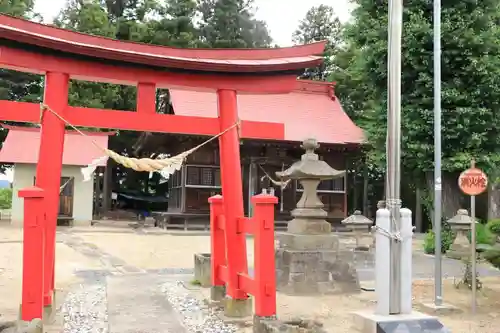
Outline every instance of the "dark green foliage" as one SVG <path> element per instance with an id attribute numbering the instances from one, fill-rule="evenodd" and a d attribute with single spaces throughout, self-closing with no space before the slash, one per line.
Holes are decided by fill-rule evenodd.
<path id="1" fill-rule="evenodd" d="M 252 13 L 254 6 L 254 0 L 199 0 L 199 11 L 201 15 L 200 29 L 201 41 L 206 47 L 219 48 L 256 48 L 269 47 L 272 41 L 265 22 L 256 19 Z"/>
<path id="2" fill-rule="evenodd" d="M 497 134 L 500 123 L 498 115 L 500 108 L 500 27 L 497 23 L 500 19 L 500 1 L 443 1 L 442 6 L 442 92 L 443 198 L 445 215 L 455 214 L 459 200 L 449 198 L 457 195 L 457 191 L 448 191 L 450 184 L 456 184 L 455 173 L 463 170 L 469 166 L 471 158 L 475 157 L 479 167 L 489 173 L 497 168 L 500 157 L 500 138 Z M 387 99 L 387 7 L 387 0 L 380 1 L 354 0 L 356 7 L 352 14 L 352 21 L 344 29 L 344 43 L 334 61 L 338 68 L 329 79 L 338 82 L 336 91 L 343 103 L 345 110 L 364 129 L 373 148 L 369 153 L 370 161 L 383 167 L 385 158 Z M 402 51 L 402 165 L 404 173 L 420 181 L 433 169 L 433 41 L 432 2 L 421 0 L 405 0 Z M 427 183 L 428 188 L 433 192 L 434 185 Z"/>
<path id="3" fill-rule="evenodd" d="M 442 230 L 441 235 L 441 251 L 443 254 L 447 252 L 452 245 L 455 234 L 450 230 Z M 435 232 L 431 230 L 427 232 L 425 237 L 423 247 L 426 254 L 435 254 Z"/>
<path id="4" fill-rule="evenodd" d="M 490 232 L 494 234 L 495 235 L 500 236 L 500 219 L 495 219 L 488 221 L 488 223 L 486 225 Z"/>
<path id="5" fill-rule="evenodd" d="M 320 41 L 327 41 L 324 56 L 325 61 L 317 68 L 307 69 L 301 78 L 305 79 L 322 80 L 326 80 L 332 68 L 332 60 L 341 41 L 341 25 L 339 20 L 335 15 L 333 7 L 325 5 L 310 8 L 300 23 L 298 28 L 293 34 L 292 38 L 295 44 L 300 45 Z"/>
<path id="6" fill-rule="evenodd" d="M 495 242 L 495 235 L 491 233 L 489 229 L 485 224 L 477 223 L 476 226 L 476 244 L 493 245 Z M 470 231 L 467 235 L 469 242 L 471 241 L 471 233 Z"/>
<path id="7" fill-rule="evenodd" d="M 12 204 L 12 189 L 8 188 L 3 188 L 1 189 L 0 190 L 0 209 L 10 209 Z"/>

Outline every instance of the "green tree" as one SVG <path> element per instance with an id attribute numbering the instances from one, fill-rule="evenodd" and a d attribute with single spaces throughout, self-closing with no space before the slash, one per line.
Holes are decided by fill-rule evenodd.
<path id="1" fill-rule="evenodd" d="M 491 0 L 459 2 L 448 0 L 442 2 L 442 82 L 443 190 L 444 216 L 451 216 L 460 206 L 460 194 L 456 189 L 457 173 L 468 167 L 471 158 L 475 157 L 481 167 L 490 172 L 497 168 L 500 157 L 500 137 L 496 134 L 500 124 L 500 118 L 495 115 L 499 112 L 500 90 L 500 29 L 497 23 L 500 18 L 500 2 Z M 432 3 L 422 0 L 405 1 L 402 65 L 402 163 L 405 172 L 426 183 L 429 190 L 433 191 L 433 48 Z M 352 54 L 344 69 L 345 73 L 333 76 L 340 84 L 352 87 L 356 82 L 361 83 L 367 98 L 363 101 L 363 94 L 341 95 L 348 107 L 359 107 L 363 109 L 364 127 L 374 148 L 374 158 L 382 163 L 385 153 L 387 94 L 387 0 L 375 3 L 368 0 L 356 0 L 357 7 L 353 12 L 353 22 L 346 27 L 346 50 Z"/>
<path id="2" fill-rule="evenodd" d="M 323 40 L 327 41 L 324 56 L 325 60 L 318 68 L 307 69 L 301 77 L 305 79 L 320 80 L 326 80 L 332 68 L 332 61 L 336 53 L 336 51 L 341 41 L 341 25 L 339 20 L 335 15 L 334 8 L 327 5 L 319 5 L 309 9 L 305 16 L 300 22 L 298 27 L 292 35 L 292 39 L 295 44 L 306 44 Z"/>
<path id="3" fill-rule="evenodd" d="M 254 17 L 254 0 L 200 0 L 198 9 L 201 15 L 200 26 L 201 40 L 206 47 L 221 48 L 256 48 L 269 47 L 272 41 L 265 22 L 258 20 Z"/>
<path id="4" fill-rule="evenodd" d="M 12 189 L 10 188 L 3 188 L 1 189 L 0 190 L 0 209 L 10 209 L 12 205 Z"/>

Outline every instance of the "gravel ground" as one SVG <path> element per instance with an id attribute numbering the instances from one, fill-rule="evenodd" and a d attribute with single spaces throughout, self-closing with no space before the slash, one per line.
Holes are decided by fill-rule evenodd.
<path id="1" fill-rule="evenodd" d="M 69 292 L 65 300 L 62 311 L 64 318 L 63 333 L 106 333 L 109 331 L 108 326 L 106 292 L 106 287 L 103 285 L 81 285 Z"/>
<path id="2" fill-rule="evenodd" d="M 165 293 L 168 300 L 172 306 L 180 315 L 183 324 L 190 333 L 234 333 L 237 331 L 237 327 L 231 324 L 225 323 L 219 316 L 218 312 L 214 309 L 208 309 L 203 302 L 198 299 L 185 288 L 182 281 L 164 283 L 161 291 Z"/>

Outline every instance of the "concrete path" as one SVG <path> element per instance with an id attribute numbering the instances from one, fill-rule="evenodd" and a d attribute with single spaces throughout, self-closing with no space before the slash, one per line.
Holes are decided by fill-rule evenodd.
<path id="1" fill-rule="evenodd" d="M 158 275 L 142 274 L 140 275 L 118 276 L 109 276 L 107 279 L 107 295 L 108 311 L 109 333 L 138 333 L 142 332 L 155 333 L 182 333 L 186 331 L 178 319 L 175 311 L 166 299 L 165 295 L 161 291 L 161 285 L 164 280 L 160 279 Z"/>

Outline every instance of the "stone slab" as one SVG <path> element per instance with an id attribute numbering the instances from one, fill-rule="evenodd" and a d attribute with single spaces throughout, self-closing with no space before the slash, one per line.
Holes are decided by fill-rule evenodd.
<path id="1" fill-rule="evenodd" d="M 463 312 L 462 310 L 450 304 L 448 304 L 444 303 L 440 305 L 436 305 L 435 303 L 420 303 L 420 308 L 422 311 L 429 312 L 436 314 L 441 314 L 441 315 L 445 314 L 458 313 Z"/>
<path id="2" fill-rule="evenodd" d="M 412 314 L 392 315 L 378 315 L 372 312 L 363 311 L 353 313 L 353 332 L 364 333 L 452 333 L 435 317 L 417 312 L 413 312 Z"/>
<path id="3" fill-rule="evenodd" d="M 296 234 L 287 232 L 280 235 L 279 238 L 280 248 L 289 248 L 295 250 L 333 250 L 337 251 L 339 248 L 339 238 L 337 235 L 329 233 L 330 234 L 318 234 L 314 235 L 310 234 Z"/>
<path id="4" fill-rule="evenodd" d="M 175 311 L 167 300 L 166 295 L 160 291 L 163 280 L 158 277 L 145 274 L 147 275 L 111 276 L 107 278 L 108 319 L 109 321 L 110 333 L 135 333 L 139 332 L 158 333 L 186 333 L 185 329 L 180 322 Z"/>

